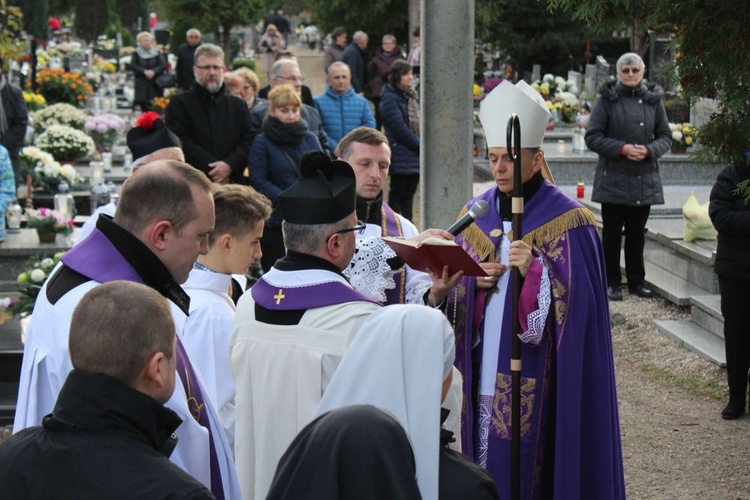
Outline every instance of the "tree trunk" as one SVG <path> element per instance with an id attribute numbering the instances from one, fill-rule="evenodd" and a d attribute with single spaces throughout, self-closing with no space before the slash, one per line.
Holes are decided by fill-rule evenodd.
<path id="1" fill-rule="evenodd" d="M 649 35 L 644 26 L 639 22 L 635 21 L 631 26 L 632 33 L 630 40 L 630 50 L 640 55 L 645 61 L 645 55 L 649 47 Z"/>

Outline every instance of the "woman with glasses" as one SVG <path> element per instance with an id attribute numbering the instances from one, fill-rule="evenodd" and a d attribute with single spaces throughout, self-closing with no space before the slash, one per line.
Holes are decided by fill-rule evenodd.
<path id="1" fill-rule="evenodd" d="M 599 155 L 593 186 L 592 201 L 600 202 L 603 223 L 602 236 L 608 286 L 608 298 L 613 301 L 622 300 L 620 258 L 622 228 L 625 227 L 625 264 L 627 281 L 630 293 L 645 298 L 653 297 L 653 292 L 645 286 L 645 273 L 643 253 L 645 241 L 645 228 L 651 205 L 664 204 L 658 159 L 671 148 L 672 136 L 662 99 L 664 91 L 657 85 L 644 83 L 644 62 L 636 53 L 625 53 L 616 62 L 617 79 L 606 83 L 600 87 L 585 137 L 587 146 Z"/>
<path id="2" fill-rule="evenodd" d="M 269 94 L 269 104 L 266 117 L 263 121 L 261 132 L 254 140 L 250 149 L 248 160 L 251 186 L 269 198 L 274 206 L 274 211 L 266 223 L 261 243 L 263 250 L 261 264 L 264 271 L 268 271 L 278 259 L 284 256 L 285 252 L 281 228 L 282 215 L 278 207 L 278 195 L 300 179 L 300 160 L 303 154 L 309 151 L 321 150 L 321 146 L 315 134 L 309 131 L 306 121 L 300 119 L 301 98 L 291 85 L 284 84 L 274 88 Z"/>

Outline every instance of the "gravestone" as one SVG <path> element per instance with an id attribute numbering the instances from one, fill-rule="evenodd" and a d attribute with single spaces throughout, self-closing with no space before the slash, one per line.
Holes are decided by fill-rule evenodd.
<path id="1" fill-rule="evenodd" d="M 584 80 L 586 92 L 597 93 L 596 80 L 596 65 L 592 64 L 586 64 L 585 71 L 585 80 Z"/>
<path id="2" fill-rule="evenodd" d="M 582 76 L 581 72 L 569 70 L 568 73 L 567 80 L 573 82 L 578 90 L 581 91 L 582 87 Z"/>
<path id="3" fill-rule="evenodd" d="M 690 111 L 690 123 L 697 128 L 709 121 L 712 114 L 718 111 L 718 105 L 714 99 L 703 98 L 699 98 L 692 104 Z"/>
<path id="4" fill-rule="evenodd" d="M 539 81 L 541 78 L 541 65 L 537 64 L 533 64 L 532 69 L 531 81 L 534 82 Z"/>
<path id="5" fill-rule="evenodd" d="M 598 89 L 602 84 L 606 82 L 613 73 L 614 69 L 610 63 L 606 61 L 606 60 L 603 56 L 599 55 L 596 60 L 596 67 L 595 88 Z"/>

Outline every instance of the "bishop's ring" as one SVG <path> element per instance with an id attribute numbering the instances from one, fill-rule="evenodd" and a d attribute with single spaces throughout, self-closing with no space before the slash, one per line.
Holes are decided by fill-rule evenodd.
<path id="1" fill-rule="evenodd" d="M 492 277 L 490 276 L 485 276 L 484 278 L 483 276 L 483 281 L 488 283 L 492 282 Z"/>

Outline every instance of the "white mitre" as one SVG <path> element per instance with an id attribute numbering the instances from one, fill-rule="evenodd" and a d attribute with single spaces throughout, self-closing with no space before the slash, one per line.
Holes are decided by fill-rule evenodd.
<path id="1" fill-rule="evenodd" d="M 537 148 L 542 146 L 545 130 L 550 117 L 550 113 L 542 96 L 522 80 L 515 85 L 505 79 L 501 84 L 495 87 L 481 102 L 479 116 L 485 135 L 488 148 L 495 147 L 507 148 L 507 127 L 510 115 L 514 113 L 518 116 L 521 130 L 521 148 Z"/>

